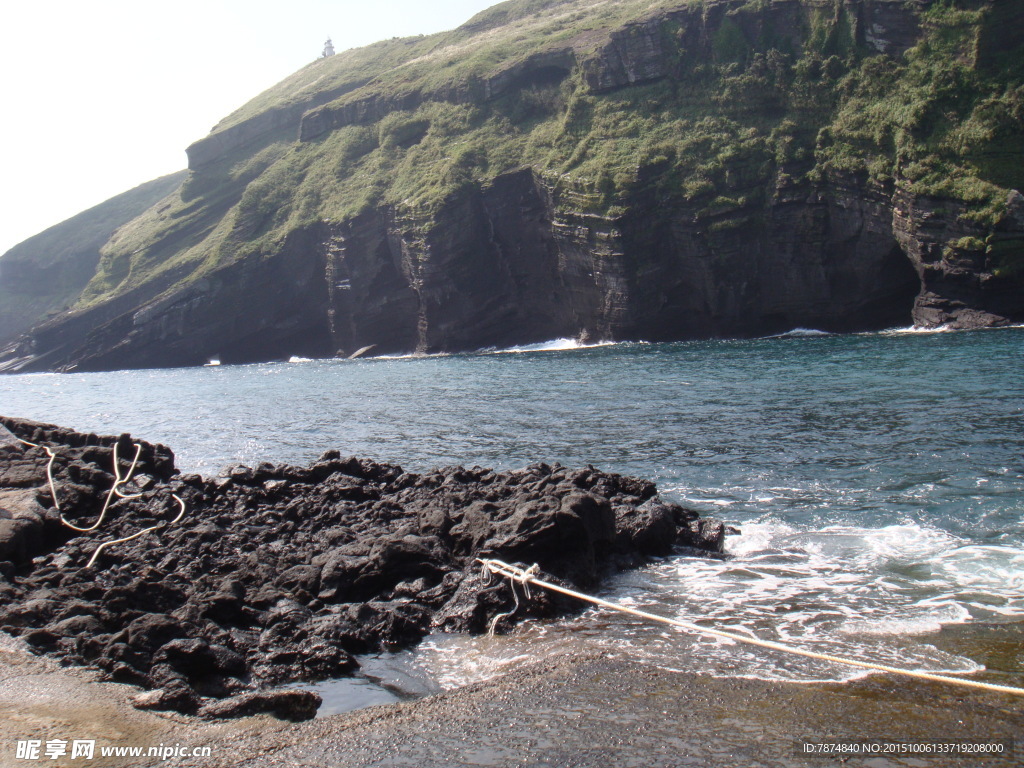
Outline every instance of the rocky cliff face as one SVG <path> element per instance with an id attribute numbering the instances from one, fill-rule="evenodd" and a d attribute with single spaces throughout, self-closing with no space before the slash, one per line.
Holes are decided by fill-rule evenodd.
<path id="1" fill-rule="evenodd" d="M 448 47 L 403 62 L 401 85 L 389 89 L 385 78 L 341 86 L 241 121 L 190 148 L 192 175 L 180 205 L 154 222 L 134 254 L 176 264 L 43 325 L 6 352 L 5 370 L 122 368 L 346 354 L 373 344 L 377 353 L 469 350 L 563 337 L 664 340 L 773 334 L 797 327 L 853 332 L 903 325 L 989 326 L 1024 321 L 1024 198 L 1011 188 L 1021 174 L 991 170 L 1023 147 L 1019 74 L 990 45 L 1019 51 L 1020 33 L 1006 32 L 1005 10 L 981 1 L 963 9 L 883 0 L 723 2 L 673 5 L 607 26 L 580 22 L 579 32 L 448 80 L 437 79 L 438 57 L 471 58 L 480 42 L 468 24 Z M 125 248 L 110 247 L 104 274 L 146 274 Z M 556 4 L 516 23 L 566 25 L 571 3 Z M 954 39 L 960 59 L 940 48 Z"/>
<path id="2" fill-rule="evenodd" d="M 73 303 L 95 274 L 100 258 L 100 249 L 116 230 L 177 189 L 187 174 L 183 171 L 139 186 L 54 226 L 11 249 L 0 258 L 0 345 L 10 342 L 45 319 L 47 315 L 60 313 Z"/>
<path id="3" fill-rule="evenodd" d="M 640 213 L 617 220 L 577 212 L 559 213 L 553 193 L 531 170 L 521 170 L 450 200 L 429 224 L 388 210 L 372 212 L 335 227 L 320 226 L 298 233 L 275 257 L 255 264 L 244 261 L 224 268 L 184 290 L 99 326 L 76 350 L 81 367 L 107 369 L 133 366 L 196 365 L 215 357 L 226 363 L 273 358 L 346 354 L 373 344 L 377 353 L 474 349 L 582 335 L 592 339 L 637 338 L 657 340 L 758 335 L 805 326 L 838 332 L 907 325 L 922 282 L 894 234 L 891 201 L 879 193 L 868 198 L 861 189 L 836 189 L 827 194 L 804 189 L 781 192 L 765 211 L 726 210 L 711 222 L 699 221 L 693 208 L 666 206 L 657 219 L 644 204 L 635 206 Z M 753 237 L 746 223 L 756 214 L 766 215 Z"/>
<path id="4" fill-rule="evenodd" d="M 1006 215 L 994 232 L 988 234 L 989 248 L 979 248 L 979 237 L 987 235 L 977 227 L 965 226 L 957 206 L 948 200 L 899 194 L 893 200 L 893 231 L 903 251 L 914 266 L 921 279 L 921 289 L 915 299 L 913 314 L 916 323 L 925 327 L 951 326 L 960 327 L 984 327 L 1004 324 L 1007 318 L 1019 318 L 1021 299 L 1019 284 L 1009 280 L 999 280 L 996 273 L 999 253 L 1005 250 L 1016 252 L 1021 248 L 1024 219 L 1024 198 L 1014 191 L 1008 199 Z"/>

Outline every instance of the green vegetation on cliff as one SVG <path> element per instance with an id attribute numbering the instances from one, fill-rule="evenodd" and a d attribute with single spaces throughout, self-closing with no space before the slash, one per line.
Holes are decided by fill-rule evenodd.
<path id="1" fill-rule="evenodd" d="M 195 169 L 179 200 L 150 211 L 107 243 L 99 270 L 79 301 L 85 307 L 154 280 L 166 287 L 242 257 L 275 252 L 294 231 L 321 222 L 340 222 L 382 205 L 425 219 L 450 196 L 521 166 L 531 166 L 554 191 L 559 204 L 613 218 L 629 215 L 638 190 L 654 184 L 660 197 L 697 201 L 713 227 L 745 227 L 757 205 L 791 186 L 853 176 L 887 189 L 960 201 L 966 218 L 986 228 L 997 224 L 1010 189 L 1024 187 L 1024 57 L 1020 48 L 984 51 L 986 36 L 1007 19 L 993 3 L 940 1 L 918 3 L 918 31 L 871 29 L 863 4 L 775 2 L 616 2 L 512 0 L 485 11 L 452 33 L 384 42 L 315 62 L 226 119 L 206 142 L 225 136 L 223 152 Z M 307 141 L 295 141 L 298 120 L 259 133 L 260 116 L 313 105 L 303 120 Z M 232 146 L 231 130 L 256 134 Z"/>
<path id="2" fill-rule="evenodd" d="M 48 316 L 60 313 L 78 301 L 83 289 L 94 277 L 100 257 L 100 250 L 118 228 L 130 222 L 180 187 L 187 174 L 183 171 L 141 185 L 106 201 L 48 229 L 13 247 L 0 258 L 0 345 L 11 340 Z"/>
<path id="3" fill-rule="evenodd" d="M 372 343 L 403 350 L 473 349 L 475 345 L 521 342 L 513 331 L 659 339 L 772 332 L 802 321 L 847 331 L 902 322 L 999 324 L 1024 318 L 1024 124 L 1024 5 L 996 0 L 508 0 L 444 34 L 390 40 L 312 63 L 229 116 L 189 149 L 190 174 L 179 190 L 120 228 L 104 243 L 94 273 L 67 313 L 37 330 L 12 365 L 192 364 L 237 342 L 234 360 L 253 360 L 276 354 L 330 354 Z"/>
<path id="4" fill-rule="evenodd" d="M 1024 185 L 1024 63 L 1020 50 L 1000 53 L 997 67 L 979 66 L 981 37 L 988 19 L 988 9 L 963 9 L 950 2 L 940 2 L 921 13 L 924 35 L 902 60 L 881 56 L 864 57 L 838 85 L 834 118 L 819 135 L 819 167 L 824 171 L 835 170 L 867 173 L 878 182 L 905 181 L 911 193 L 964 201 L 970 208 L 965 215 L 981 223 L 994 225 L 1003 211 L 1008 189 Z"/>

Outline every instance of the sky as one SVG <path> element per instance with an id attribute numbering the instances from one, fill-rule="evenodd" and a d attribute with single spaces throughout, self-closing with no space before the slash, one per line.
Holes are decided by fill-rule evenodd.
<path id="1" fill-rule="evenodd" d="M 77 0 L 37 0 L 6 4 L 0 21 L 0 97 L 4 106 L 0 120 L 0 255 L 22 240 L 141 183 L 187 167 L 186 146 L 208 134 L 214 124 L 253 97 L 318 57 L 328 36 L 338 52 L 391 37 L 425 34 L 454 28 L 498 0 Z"/>

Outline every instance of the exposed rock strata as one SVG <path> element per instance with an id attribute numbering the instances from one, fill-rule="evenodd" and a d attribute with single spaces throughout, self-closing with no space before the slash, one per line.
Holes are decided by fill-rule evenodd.
<path id="1" fill-rule="evenodd" d="M 327 453 L 308 467 L 264 464 L 232 468 L 216 479 L 177 474 L 168 448 L 143 443 L 133 482 L 124 490 L 141 496 L 116 500 L 97 533 L 80 534 L 62 525 L 47 484 L 47 452 L 20 444 L 14 436 L 55 449 L 53 472 L 62 514 L 81 528 L 93 523 L 111 484 L 115 443 L 124 475 L 135 452 L 130 436 L 102 437 L 15 419 L 0 419 L 0 628 L 69 663 L 96 666 L 114 679 L 151 689 L 135 698 L 138 707 L 197 712 L 214 718 L 269 710 L 297 720 L 316 711 L 309 698 L 263 690 L 280 683 L 343 676 L 358 667 L 353 654 L 414 644 L 430 631 L 482 632 L 496 614 L 511 610 L 509 590 L 485 582 L 475 558 L 487 556 L 539 565 L 551 578 L 587 590 L 610 568 L 633 566 L 681 546 L 720 553 L 724 526 L 659 498 L 652 482 L 586 469 L 539 464 L 509 472 L 451 467 L 418 476 L 399 467 Z M 538 594 L 509 621 L 580 609 L 566 600 Z M 188 505 L 182 521 L 103 550 L 92 568 L 86 566 L 98 544 L 171 520 L 178 510 L 173 493 Z"/>
<path id="2" fill-rule="evenodd" d="M 762 335 L 806 326 L 831 331 L 871 330 L 911 324 L 915 295 L 943 291 L 945 276 L 923 268 L 917 275 L 894 233 L 890 202 L 882 193 L 843 186 L 824 192 L 805 187 L 779 189 L 767 208 L 753 204 L 722 211 L 710 220 L 698 216 L 699 205 L 650 203 L 659 214 L 653 219 L 642 197 L 656 195 L 656 181 L 636 192 L 635 212 L 616 220 L 571 210 L 529 169 L 498 177 L 492 183 L 452 198 L 430 221 L 384 208 L 339 224 L 299 231 L 271 258 L 234 263 L 177 292 L 95 326 L 92 314 L 67 320 L 46 332 L 64 351 L 38 358 L 42 332 L 19 359 L 96 370 L 202 364 L 213 356 L 228 364 L 303 355 L 324 357 L 376 344 L 375 353 L 467 350 L 565 337 L 662 340 Z M 971 307 L 990 304 L 984 286 L 979 285 Z M 1012 299 L 999 309 L 1016 310 Z M 67 338 L 82 338 L 68 349 Z"/>
<path id="3" fill-rule="evenodd" d="M 1005 218 L 991 235 L 976 226 L 972 226 L 961 217 L 962 206 L 948 200 L 917 197 L 906 194 L 896 194 L 893 207 L 893 231 L 903 251 L 908 256 L 921 278 L 921 290 L 915 299 L 913 315 L 916 323 L 925 327 L 986 327 L 1006 324 L 1009 318 L 1020 319 L 1021 291 L 1014 281 L 999 280 L 993 272 L 993 264 L 1003 250 L 1019 251 L 1024 245 L 1024 198 L 1017 191 L 1010 193 Z M 981 242 L 987 237 L 988 248 Z"/>
<path id="4" fill-rule="evenodd" d="M 325 90 L 301 87 L 280 104 L 217 131 L 190 148 L 189 205 L 209 193 L 214 202 L 201 215 L 192 210 L 155 233 L 148 262 L 176 264 L 149 279 L 38 325 L 0 354 L 0 371 L 89 370 L 202 364 L 213 356 L 227 363 L 346 354 L 373 344 L 375 353 L 463 351 L 567 337 L 662 340 L 767 335 L 805 326 L 830 331 L 866 331 L 911 324 L 968 328 L 1024 322 L 1024 220 L 1016 172 L 992 180 L 1011 195 L 1001 219 L 979 224 L 961 202 L 915 194 L 898 161 L 881 174 L 832 167 L 820 160 L 831 139 L 814 98 L 784 109 L 786 76 L 737 90 L 712 109 L 716 87 L 771 60 L 791 73 L 803 51 L 822 79 L 827 60 L 842 73 L 841 57 L 897 60 L 921 40 L 929 0 L 782 1 L 763 3 L 722 0 L 663 7 L 613 25 L 558 34 L 524 55 L 494 52 L 494 63 L 459 70 L 454 59 L 435 73 L 412 42 L 397 59 L 377 62 L 374 77 L 352 77 Z M 596 192 L 594 180 L 552 170 L 547 162 L 528 155 L 518 171 L 477 173 L 428 207 L 378 197 L 344 217 L 311 215 L 263 240 L 274 205 L 238 207 L 250 183 L 285 207 L 299 205 L 260 185 L 261 153 L 273 143 L 277 158 L 328 149 L 339 130 L 363 126 L 366 152 L 382 151 L 383 121 L 399 112 L 411 132 L 390 148 L 396 152 L 415 148 L 431 121 L 413 110 L 433 104 L 474 104 L 486 116 L 517 93 L 539 94 L 556 102 L 565 92 L 610 98 L 652 83 L 671 84 L 654 103 L 636 102 L 653 116 L 745 114 L 752 133 L 791 132 L 803 155 L 759 150 L 732 155 L 703 193 L 683 190 L 678 163 L 639 152 L 629 181 L 605 180 L 616 189 L 613 207 Z M 970 57 L 978 71 L 994 67 L 1021 43 L 1019 9 L 984 1 Z M 1007 117 L 1006 136 L 984 146 L 1006 154 L 1003 163 L 986 161 L 989 168 L 1019 166 L 1019 118 Z M 213 231 L 221 232 L 199 267 L 178 257 Z M 838 76 L 819 96 L 826 102 L 841 90 Z M 340 177 L 358 167 L 330 156 Z M 591 140 L 583 136 L 575 154 L 585 162 Z M 562 105 L 566 127 L 581 120 Z M 447 65 L 461 73 L 446 80 Z M 456 32 L 471 38 L 472 24 Z"/>

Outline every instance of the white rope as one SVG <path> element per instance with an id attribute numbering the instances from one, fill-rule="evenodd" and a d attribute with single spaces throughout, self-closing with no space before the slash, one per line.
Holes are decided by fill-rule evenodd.
<path id="1" fill-rule="evenodd" d="M 510 576 L 510 586 L 515 602 L 514 606 L 511 611 L 496 614 L 492 620 L 488 632 L 488 637 L 494 638 L 497 625 L 500 620 L 514 615 L 518 610 L 520 606 L 519 594 L 515 587 L 517 582 L 523 587 L 524 597 L 528 602 L 531 598 L 531 594 L 527 577 L 535 577 L 539 572 L 539 565 L 535 563 L 532 567 L 523 572 L 524 576 L 522 578 L 514 576 Z M 488 583 L 493 572 L 485 562 L 483 565 L 483 573 L 486 576 Z"/>
<path id="2" fill-rule="evenodd" d="M 60 507 L 52 471 L 53 464 L 58 455 L 49 446 L 37 444 L 15 437 L 20 442 L 29 446 L 45 450 L 49 456 L 46 472 L 55 510 L 59 513 L 61 523 L 67 527 L 79 532 L 90 532 L 97 529 L 102 523 L 114 494 L 124 499 L 137 498 L 143 494 L 125 494 L 120 491 L 119 487 L 129 482 L 139 459 L 141 451 L 141 444 L 135 443 L 136 452 L 127 474 L 122 478 L 120 472 L 118 453 L 118 442 L 113 443 L 113 464 L 115 481 L 108 494 L 100 514 L 95 523 L 88 527 L 80 527 L 68 521 L 64 516 Z"/>
<path id="3" fill-rule="evenodd" d="M 171 526 L 179 522 L 185 513 L 186 506 L 183 500 L 175 494 L 171 496 L 180 504 L 180 510 L 177 516 L 171 521 L 163 521 L 153 526 L 147 527 L 129 536 L 101 543 L 95 550 L 92 556 L 85 567 L 90 568 L 93 564 L 103 549 L 109 546 L 129 541 L 145 534 L 158 528 Z"/>
<path id="4" fill-rule="evenodd" d="M 79 532 L 90 532 L 95 530 L 101 525 L 110 504 L 115 495 L 125 498 L 133 498 L 143 495 L 139 494 L 128 495 L 120 493 L 119 486 L 128 482 L 133 474 L 141 452 L 141 444 L 134 444 L 136 451 L 127 474 L 122 478 L 120 471 L 118 453 L 118 442 L 114 442 L 113 447 L 113 464 L 115 481 L 107 495 L 105 502 L 97 519 L 92 526 L 84 527 L 79 527 L 65 520 L 62 515 L 61 520 L 67 527 Z"/>
<path id="5" fill-rule="evenodd" d="M 65 519 L 60 508 L 52 472 L 52 467 L 57 455 L 49 446 L 37 444 L 15 437 L 20 442 L 31 447 L 44 449 L 50 456 L 46 471 L 55 509 L 58 513 L 62 524 L 76 531 L 84 533 L 96 530 L 101 524 L 115 495 L 122 499 L 140 498 L 144 493 L 128 494 L 121 491 L 120 487 L 129 482 L 134 472 L 141 454 L 142 444 L 135 443 L 135 455 L 126 474 L 122 478 L 119 464 L 118 449 L 119 440 L 113 443 L 113 464 L 115 481 L 107 495 L 104 505 L 95 523 L 88 527 L 79 527 Z M 85 567 L 91 567 L 103 549 L 112 545 L 129 541 L 156 529 L 177 524 L 186 512 L 186 506 L 183 500 L 175 494 L 171 496 L 180 504 L 180 511 L 172 521 L 165 521 L 143 529 L 130 536 L 102 543 L 96 549 Z"/>
<path id="6" fill-rule="evenodd" d="M 478 560 L 488 572 L 504 576 L 525 586 L 528 583 L 603 607 L 642 618 L 675 626 L 694 632 L 718 637 L 800 656 L 904 676 L 1004 693 L 1024 696 L 1024 689 L 895 667 L 810 651 L 788 645 L 701 626 L 692 623 L 657 615 L 591 596 L 536 578 L 533 574 L 539 570 L 537 564 L 526 570 L 495 559 Z"/>

